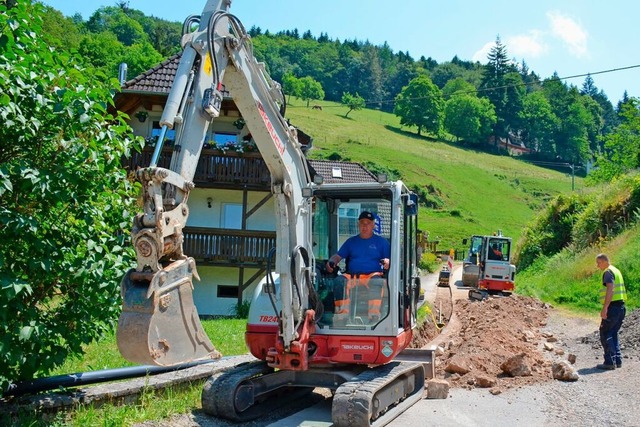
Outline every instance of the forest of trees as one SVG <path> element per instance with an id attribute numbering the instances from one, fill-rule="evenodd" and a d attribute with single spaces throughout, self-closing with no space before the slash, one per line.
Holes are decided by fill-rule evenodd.
<path id="1" fill-rule="evenodd" d="M 325 32 L 316 37 L 309 31 L 301 33 L 296 29 L 273 33 L 253 26 L 249 31 L 257 59 L 266 63 L 268 71 L 275 80 L 282 82 L 285 92 L 307 101 L 324 99 L 345 104 L 351 110 L 367 107 L 394 113 L 400 117 L 402 125 L 436 137 L 445 137 L 477 149 L 496 150 L 489 142 L 509 139 L 533 150 L 532 159 L 584 165 L 595 160 L 601 163 L 610 161 L 612 154 L 623 152 L 636 160 L 627 160 L 623 169 L 638 166 L 640 149 L 637 141 L 623 148 L 616 148 L 615 143 L 637 136 L 629 130 L 629 116 L 637 116 L 638 100 L 625 95 L 615 107 L 603 91 L 597 88 L 591 76 L 587 75 L 581 87 L 566 84 L 556 75 L 542 79 L 523 62 L 517 63 L 508 57 L 508 48 L 498 36 L 485 64 L 463 60 L 454 55 L 451 61 L 439 63 L 431 58 L 414 59 L 408 52 L 394 52 L 387 43 L 377 47 L 367 41 L 331 39 Z M 115 6 L 98 8 L 86 21 L 79 15 L 65 17 L 58 11 L 48 8 L 44 25 L 51 38 L 58 41 L 57 47 L 77 52 L 82 60 L 96 72 L 115 78 L 120 62 L 128 63 L 128 77 L 132 78 L 179 51 L 183 24 L 148 16 L 130 7 L 128 1 L 119 1 Z"/>

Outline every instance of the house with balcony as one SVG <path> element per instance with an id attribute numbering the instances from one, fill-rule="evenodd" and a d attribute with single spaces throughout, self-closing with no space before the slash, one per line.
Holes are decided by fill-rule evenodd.
<path id="1" fill-rule="evenodd" d="M 184 232 L 184 253 L 196 260 L 201 281 L 194 283 L 194 300 L 200 316 L 233 315 L 236 305 L 251 299 L 255 288 L 266 272 L 268 252 L 276 245 L 274 206 L 270 185 L 271 177 L 263 159 L 253 143 L 243 120 L 229 93 L 225 92 L 220 117 L 213 121 L 204 145 L 194 178 L 195 188 L 189 196 L 190 214 Z M 160 129 L 159 121 L 179 63 L 179 55 L 175 55 L 152 69 L 122 84 L 122 91 L 115 96 L 116 108 L 130 115 L 130 124 L 135 134 L 145 138 L 147 145 L 141 153 L 134 153 L 124 166 L 131 171 L 149 165 Z M 309 160 L 312 174 L 322 176 L 325 183 L 336 182 L 369 182 L 377 180 L 373 174 L 357 163 L 316 160 Z M 168 131 L 157 166 L 168 168 L 173 150 L 174 131 Z M 318 259 L 326 259 L 331 254 L 315 254 Z M 302 144 L 311 145 L 311 140 L 301 140 Z"/>

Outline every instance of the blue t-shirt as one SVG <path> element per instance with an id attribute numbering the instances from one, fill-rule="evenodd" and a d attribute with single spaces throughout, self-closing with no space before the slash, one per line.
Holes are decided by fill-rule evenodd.
<path id="1" fill-rule="evenodd" d="M 373 272 L 382 271 L 380 260 L 384 258 L 390 258 L 390 244 L 386 239 L 378 235 L 374 234 L 370 239 L 362 239 L 359 235 L 353 236 L 346 240 L 337 253 L 341 258 L 345 259 L 348 264 L 348 273 L 361 273 L 368 274 Z"/>

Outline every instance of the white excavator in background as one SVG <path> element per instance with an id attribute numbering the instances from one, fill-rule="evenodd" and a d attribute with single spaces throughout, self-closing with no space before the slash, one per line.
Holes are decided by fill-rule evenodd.
<path id="1" fill-rule="evenodd" d="M 472 288 L 469 292 L 469 298 L 481 300 L 490 293 L 508 295 L 514 292 L 516 268 L 511 262 L 512 238 L 503 236 L 501 230 L 497 233 L 492 235 L 475 235 L 469 239 L 463 239 L 463 244 L 469 245 L 467 256 L 463 261 L 462 281 L 464 286 Z"/>
<path id="2" fill-rule="evenodd" d="M 425 378 L 433 375 L 432 351 L 408 349 L 415 326 L 420 286 L 417 266 L 417 198 L 401 181 L 389 182 L 383 175 L 375 182 L 353 184 L 327 184 L 309 167 L 295 129 L 284 118 L 285 101 L 279 85 L 271 79 L 252 53 L 251 41 L 239 19 L 229 13 L 230 0 L 208 0 L 201 15 L 188 17 L 184 24 L 183 54 L 160 122 L 162 129 L 150 166 L 137 172 L 143 187 L 144 211 L 135 218 L 131 237 L 137 256 L 137 265 L 122 280 L 123 309 L 118 325 L 117 340 L 122 356 L 137 363 L 165 365 L 220 356 L 202 328 L 192 297 L 193 277 L 198 278 L 195 261 L 182 252 L 183 230 L 189 214 L 188 197 L 194 186 L 192 180 L 209 126 L 220 114 L 222 84 L 230 92 L 272 176 L 271 189 L 275 200 L 276 242 L 274 268 L 258 286 L 251 305 L 245 340 L 256 361 L 213 376 L 204 387 L 202 398 L 204 412 L 240 422 L 255 419 L 287 399 L 323 386 L 334 391 L 332 418 L 335 426 L 384 425 L 422 397 Z M 349 277 L 347 295 L 347 318 L 335 323 L 335 277 L 322 268 L 328 260 L 316 260 L 317 254 L 334 254 L 344 237 L 339 231 L 349 221 L 357 221 L 350 213 L 366 209 L 375 216 L 377 233 L 388 239 L 391 247 L 390 266 L 381 291 L 369 289 L 367 280 L 356 275 Z M 166 130 L 176 128 L 175 144 L 169 170 L 156 166 Z M 368 318 L 368 301 L 375 298 L 380 317 Z"/>

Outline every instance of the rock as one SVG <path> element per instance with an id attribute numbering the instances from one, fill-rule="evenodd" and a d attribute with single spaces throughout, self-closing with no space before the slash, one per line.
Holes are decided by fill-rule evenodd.
<path id="1" fill-rule="evenodd" d="M 558 355 L 564 355 L 564 350 L 562 348 L 558 348 L 556 349 L 555 350 L 555 354 Z"/>
<path id="2" fill-rule="evenodd" d="M 483 375 L 477 375 L 475 379 L 475 383 L 477 387 L 486 388 L 494 387 L 497 383 L 496 379 Z"/>
<path id="3" fill-rule="evenodd" d="M 552 336 L 551 336 L 546 339 L 547 342 L 552 343 L 556 342 L 559 340 L 556 337 Z"/>
<path id="4" fill-rule="evenodd" d="M 549 351 L 553 351 L 554 349 L 554 348 L 553 344 L 549 343 L 550 342 L 545 342 L 543 345 L 545 350 Z"/>
<path id="5" fill-rule="evenodd" d="M 527 342 L 531 342 L 535 341 L 536 336 L 534 335 L 536 334 L 529 330 L 525 330 L 523 333 L 523 341 Z"/>
<path id="6" fill-rule="evenodd" d="M 575 354 L 570 354 L 567 356 L 567 360 L 572 364 L 575 364 L 577 359 Z"/>
<path id="7" fill-rule="evenodd" d="M 498 387 L 493 387 L 495 388 L 492 388 L 488 391 L 493 395 L 498 395 L 502 393 L 502 390 Z"/>
<path id="8" fill-rule="evenodd" d="M 436 357 L 437 356 L 443 356 L 445 352 L 445 351 L 441 346 L 437 346 L 435 350 Z"/>
<path id="9" fill-rule="evenodd" d="M 579 379 L 579 375 L 576 370 L 574 366 L 567 361 L 562 360 L 554 363 L 553 362 L 552 369 L 553 378 L 564 381 L 576 381 Z"/>
<path id="10" fill-rule="evenodd" d="M 513 356 L 502 363 L 500 367 L 503 372 L 513 377 L 520 376 L 532 376 L 531 370 L 529 366 L 526 362 L 526 357 L 525 353 L 520 353 L 520 354 Z"/>
<path id="11" fill-rule="evenodd" d="M 449 388 L 449 384 L 447 381 L 439 379 L 429 379 L 426 384 L 426 399 L 446 399 L 448 396 Z"/>
<path id="12" fill-rule="evenodd" d="M 470 367 L 467 359 L 459 355 L 454 355 L 449 361 L 447 365 L 444 370 L 450 373 L 456 373 L 460 375 L 464 375 L 470 371 Z"/>

